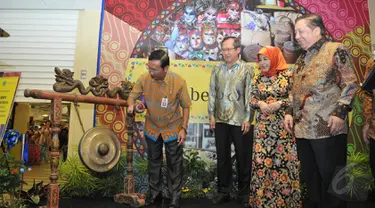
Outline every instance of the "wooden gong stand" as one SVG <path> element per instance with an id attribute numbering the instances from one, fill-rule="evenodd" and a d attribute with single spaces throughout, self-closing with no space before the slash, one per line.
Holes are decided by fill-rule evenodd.
<path id="1" fill-rule="evenodd" d="M 47 91 L 26 89 L 24 92 L 25 97 L 31 97 L 37 99 L 51 100 L 51 110 L 52 134 L 53 132 L 51 150 L 50 154 L 51 158 L 50 165 L 51 169 L 50 178 L 50 183 L 48 187 L 48 203 L 47 207 L 52 208 L 59 208 L 59 188 L 57 182 L 59 176 L 58 172 L 59 160 L 59 142 L 58 135 L 60 131 L 60 123 L 62 116 L 62 101 L 68 101 L 78 103 L 84 103 L 101 104 L 126 107 L 127 105 L 126 101 L 122 99 L 118 99 L 103 97 L 79 95 Z M 126 123 L 128 130 L 127 159 L 127 174 L 124 186 L 124 193 L 118 194 L 114 197 L 116 202 L 127 204 L 134 206 L 143 206 L 145 202 L 145 195 L 136 193 L 134 193 L 133 159 L 133 135 L 134 133 L 133 128 L 134 114 L 130 115 L 127 115 L 127 119 Z"/>

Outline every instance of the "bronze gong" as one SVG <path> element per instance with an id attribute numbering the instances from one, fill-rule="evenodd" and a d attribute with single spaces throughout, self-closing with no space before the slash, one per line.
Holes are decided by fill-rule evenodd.
<path id="1" fill-rule="evenodd" d="M 111 129 L 104 127 L 94 127 L 87 131 L 82 138 L 79 144 L 79 154 L 82 161 L 85 166 L 89 169 L 95 172 L 101 173 L 106 172 L 112 169 L 118 162 L 120 158 L 121 154 L 121 145 L 119 140 L 115 133 Z"/>

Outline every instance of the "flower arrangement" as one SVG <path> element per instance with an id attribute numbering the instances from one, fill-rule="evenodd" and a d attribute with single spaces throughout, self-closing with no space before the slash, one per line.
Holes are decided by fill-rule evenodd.
<path id="1" fill-rule="evenodd" d="M 191 188 L 187 187 L 183 187 L 182 192 L 183 193 L 182 196 L 184 198 L 212 198 L 213 194 L 215 193 L 214 189 L 209 187 L 207 188 L 202 188 L 200 189 L 196 187 L 198 186 L 191 186 Z"/>
<path id="2" fill-rule="evenodd" d="M 18 208 L 24 206 L 23 201 L 18 195 L 21 185 L 25 183 L 21 178 L 21 174 L 25 168 L 23 161 L 16 160 L 9 152 L 19 141 L 20 133 L 14 130 L 7 130 L 4 136 L 3 140 L 1 144 L 2 152 L 0 152 L 0 207 L 16 207 Z"/>
<path id="3" fill-rule="evenodd" d="M 184 171 L 185 169 L 184 178 L 184 186 L 182 192 L 183 192 L 182 197 L 185 198 L 203 198 L 205 197 L 210 198 L 210 194 L 211 195 L 216 192 L 216 183 L 214 183 L 216 174 L 216 167 L 211 165 L 211 167 L 206 161 L 202 160 L 199 154 L 199 151 L 191 150 L 184 150 Z"/>

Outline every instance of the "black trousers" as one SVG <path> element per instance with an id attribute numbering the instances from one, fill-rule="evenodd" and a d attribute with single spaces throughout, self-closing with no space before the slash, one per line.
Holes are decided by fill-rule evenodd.
<path id="1" fill-rule="evenodd" d="M 164 197 L 180 198 L 182 191 L 182 187 L 183 183 L 182 179 L 183 175 L 183 146 L 178 144 L 177 140 L 172 141 L 164 143 L 161 134 L 156 141 L 146 138 L 147 143 L 148 147 L 148 160 L 149 188 L 149 192 L 150 198 L 154 198 L 162 194 L 162 175 L 161 173 L 163 161 L 163 142 L 165 147 L 167 165 L 167 175 L 168 187 L 170 196 L 166 196 Z"/>
<path id="2" fill-rule="evenodd" d="M 297 151 L 301 166 L 301 181 L 306 184 L 307 192 L 307 196 L 304 200 L 303 207 L 320 207 L 328 208 L 341 207 L 345 206 L 345 203 L 335 196 L 329 193 L 330 186 L 333 179 L 338 168 L 342 168 L 346 165 L 347 151 L 347 134 L 343 134 L 323 139 L 296 139 L 297 147 Z"/>
<path id="3" fill-rule="evenodd" d="M 64 145 L 61 149 L 61 151 L 63 155 L 63 161 L 66 161 L 68 153 L 68 145 Z"/>
<path id="4" fill-rule="evenodd" d="M 375 140 L 373 138 L 369 138 L 370 142 L 370 165 L 373 177 L 375 178 Z"/>
<path id="5" fill-rule="evenodd" d="M 218 192 L 220 193 L 229 194 L 231 190 L 232 178 L 232 171 L 231 148 L 231 143 L 233 142 L 235 149 L 236 156 L 238 177 L 239 191 L 239 196 L 244 197 L 249 195 L 250 188 L 251 164 L 253 138 L 253 128 L 252 124 L 250 130 L 247 134 L 243 135 L 242 131 L 240 126 L 236 126 L 223 123 L 216 123 L 215 130 L 215 138 L 217 154 L 217 164 L 218 186 Z"/>

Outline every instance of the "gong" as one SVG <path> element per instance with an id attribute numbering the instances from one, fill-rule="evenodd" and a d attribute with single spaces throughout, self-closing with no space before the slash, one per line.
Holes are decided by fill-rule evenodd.
<path id="1" fill-rule="evenodd" d="M 84 135 L 80 141 L 79 146 L 79 154 L 82 161 L 85 166 L 89 169 L 95 172 L 101 173 L 106 172 L 112 169 L 118 162 L 120 158 L 121 154 L 121 145 L 119 140 L 115 133 L 111 129 L 104 127 L 94 127 L 87 131 Z"/>

